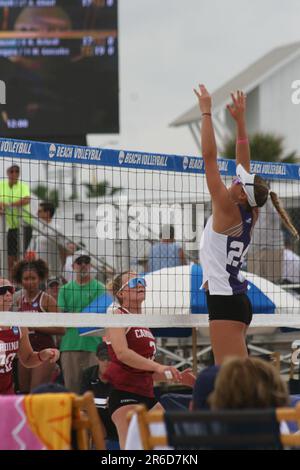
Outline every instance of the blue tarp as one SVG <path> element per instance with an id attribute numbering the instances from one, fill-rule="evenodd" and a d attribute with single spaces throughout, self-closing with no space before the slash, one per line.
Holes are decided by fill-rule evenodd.
<path id="1" fill-rule="evenodd" d="M 113 301 L 113 297 L 110 294 L 106 293 L 99 297 L 92 301 L 92 302 L 89 306 L 84 309 L 82 313 L 94 313 L 105 314 L 107 310 L 107 308 L 111 305 Z M 104 328 L 92 328 L 88 327 L 88 328 L 78 328 L 79 334 L 86 334 L 90 333 L 90 334 L 97 331 L 104 330 Z"/>

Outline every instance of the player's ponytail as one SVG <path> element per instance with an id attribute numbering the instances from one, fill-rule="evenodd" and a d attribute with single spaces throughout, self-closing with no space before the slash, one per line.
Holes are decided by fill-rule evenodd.
<path id="1" fill-rule="evenodd" d="M 282 222 L 291 234 L 297 239 L 299 239 L 299 233 L 295 227 L 292 223 L 288 214 L 283 207 L 278 196 L 274 191 L 270 191 L 267 181 L 258 175 L 255 175 L 254 184 L 254 194 L 256 203 L 258 207 L 264 206 L 267 201 L 269 195 L 271 200 L 274 207 L 281 218 Z"/>
<path id="2" fill-rule="evenodd" d="M 291 221 L 288 214 L 285 210 L 281 204 L 280 200 L 275 192 L 271 191 L 270 192 L 270 197 L 273 205 L 276 210 L 281 218 L 282 221 L 285 226 L 292 235 L 294 238 L 299 239 L 299 234 L 297 230 Z"/>

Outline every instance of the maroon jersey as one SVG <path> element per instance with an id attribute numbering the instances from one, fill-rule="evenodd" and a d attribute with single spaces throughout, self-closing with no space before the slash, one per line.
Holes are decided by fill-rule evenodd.
<path id="1" fill-rule="evenodd" d="M 29 331 L 29 337 L 30 343 L 34 351 L 40 351 L 47 348 L 54 348 L 55 344 L 52 336 L 46 333 L 39 332 Z M 43 312 L 45 311 L 42 306 L 42 299 L 45 293 L 43 291 L 39 291 L 35 298 L 30 302 L 24 295 L 22 296 L 19 311 L 28 312 Z"/>
<path id="2" fill-rule="evenodd" d="M 0 394 L 3 395 L 14 394 L 13 381 L 13 361 L 15 357 L 18 352 L 20 346 L 21 332 L 19 327 L 13 327 L 5 330 L 0 330 Z"/>
<path id="3" fill-rule="evenodd" d="M 43 312 L 44 310 L 42 307 L 42 298 L 44 294 L 44 292 L 43 291 L 39 291 L 39 292 L 34 299 L 30 301 L 23 295 L 22 296 L 19 311 L 30 312 Z"/>
<path id="4" fill-rule="evenodd" d="M 140 395 L 150 397 L 154 397 L 152 372 L 138 369 L 129 366 L 119 361 L 110 343 L 108 341 L 108 350 L 111 361 L 105 374 L 105 377 L 112 385 L 116 390 L 126 391 Z M 151 332 L 148 328 L 134 327 L 126 329 L 126 339 L 128 344 L 128 348 L 147 359 L 154 359 L 156 351 L 156 342 Z M 123 308 L 119 308 L 118 311 L 124 314 L 130 313 Z"/>

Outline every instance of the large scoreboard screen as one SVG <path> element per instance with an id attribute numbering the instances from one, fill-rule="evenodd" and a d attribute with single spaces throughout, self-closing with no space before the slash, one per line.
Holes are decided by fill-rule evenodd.
<path id="1" fill-rule="evenodd" d="M 0 106 L 0 135 L 10 137 L 69 136 L 84 135 L 90 133 L 119 133 L 118 43 L 117 0 L 0 0 L 0 80 L 4 81 L 6 86 L 6 104 Z"/>

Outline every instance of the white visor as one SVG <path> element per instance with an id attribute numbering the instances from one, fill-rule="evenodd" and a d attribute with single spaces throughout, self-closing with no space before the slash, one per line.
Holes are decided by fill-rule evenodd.
<path id="1" fill-rule="evenodd" d="M 255 175 L 253 174 L 248 173 L 241 164 L 238 164 L 236 169 L 236 173 L 239 178 L 241 181 L 244 190 L 247 196 L 247 199 L 251 207 L 256 207 L 257 205 L 256 201 L 255 200 L 254 187 L 254 183 Z"/>

